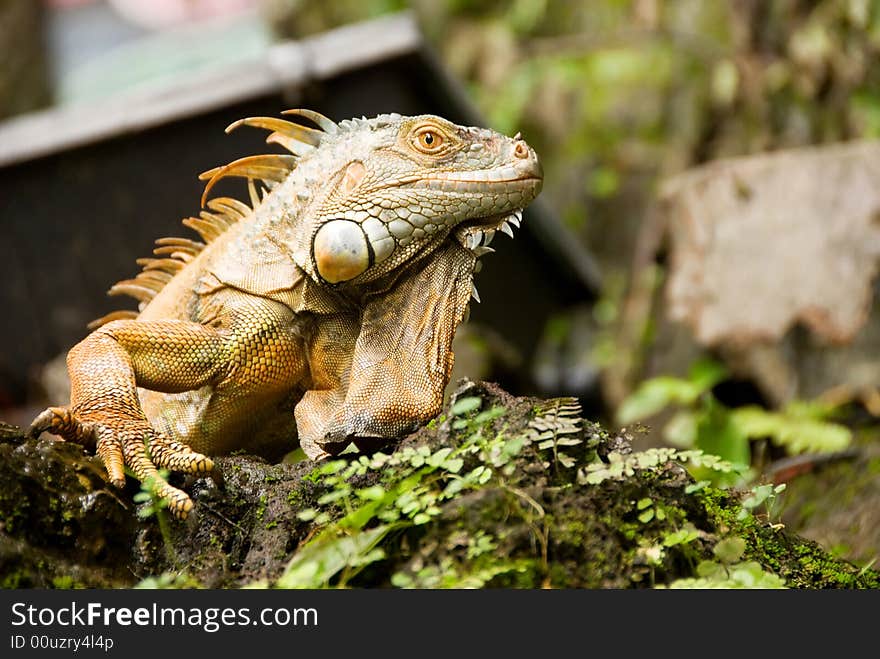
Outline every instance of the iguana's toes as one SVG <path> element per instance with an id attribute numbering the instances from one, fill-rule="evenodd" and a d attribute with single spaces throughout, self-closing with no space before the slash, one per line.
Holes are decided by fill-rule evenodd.
<path id="1" fill-rule="evenodd" d="M 204 473 L 213 470 L 213 462 L 207 457 L 180 443 L 156 434 L 145 420 L 102 418 L 91 421 L 81 420 L 66 407 L 50 407 L 37 416 L 28 429 L 28 436 L 37 437 L 43 432 L 47 431 L 87 447 L 94 447 L 105 465 L 111 484 L 120 488 L 125 486 L 125 466 L 129 466 L 140 481 L 152 480 L 155 494 L 168 502 L 170 511 L 178 518 L 185 518 L 194 505 L 186 493 L 168 484 L 158 473 L 157 466 L 188 473 Z"/>
<path id="2" fill-rule="evenodd" d="M 111 483 L 118 488 L 123 488 L 125 484 L 124 461 L 121 442 L 113 433 L 106 429 L 98 430 L 97 453 L 101 458 L 108 473 Z"/>
<path id="3" fill-rule="evenodd" d="M 150 444 L 150 455 L 157 466 L 180 472 L 200 474 L 207 473 L 213 470 L 213 461 L 205 455 L 194 451 L 186 445 L 156 434 Z"/>
<path id="4" fill-rule="evenodd" d="M 28 437 L 37 438 L 42 432 L 48 432 L 60 436 L 64 439 L 86 446 L 94 446 L 95 438 L 92 424 L 83 423 L 66 407 L 49 407 L 37 416 L 28 428 Z"/>
<path id="5" fill-rule="evenodd" d="M 339 454 L 343 450 L 351 443 L 346 440 L 344 444 L 336 443 L 329 444 L 319 443 L 306 436 L 300 436 L 300 446 L 308 458 L 314 461 L 320 461 Z"/>
<path id="6" fill-rule="evenodd" d="M 156 465 L 165 466 L 158 460 L 154 463 L 155 456 L 148 454 L 145 438 L 149 438 L 150 451 L 162 446 L 162 440 L 151 429 L 148 433 L 140 433 L 137 437 L 123 435 L 120 440 L 121 451 L 125 464 L 129 466 L 139 480 L 151 483 L 152 489 L 155 495 L 168 502 L 169 511 L 176 517 L 180 519 L 185 519 L 193 506 L 192 500 L 186 493 L 170 485 L 158 472 Z M 192 455 L 201 456 L 193 451 Z"/>
<path id="7" fill-rule="evenodd" d="M 177 518 L 182 520 L 187 518 L 193 506 L 192 500 L 185 492 L 166 484 L 167 486 L 161 495 L 165 499 L 169 502 L 169 511 Z"/>

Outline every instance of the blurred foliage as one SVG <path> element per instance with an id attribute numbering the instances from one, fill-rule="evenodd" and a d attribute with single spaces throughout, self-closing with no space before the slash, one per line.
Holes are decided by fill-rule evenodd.
<path id="1" fill-rule="evenodd" d="M 643 381 L 617 409 L 617 422 L 628 424 L 651 417 L 666 409 L 677 409 L 663 428 L 663 438 L 671 445 L 686 448 L 696 448 L 743 467 L 743 474 L 752 461 L 751 441 L 768 439 L 775 445 L 783 447 L 789 454 L 812 453 L 831 453 L 845 449 L 852 441 L 852 431 L 845 426 L 828 421 L 837 409 L 820 401 L 793 401 L 778 411 L 769 411 L 755 405 L 730 408 L 719 402 L 711 390 L 728 376 L 726 370 L 715 362 L 704 360 L 694 364 L 687 378 L 660 376 Z M 696 474 L 718 484 L 742 484 L 742 477 L 705 473 Z"/>

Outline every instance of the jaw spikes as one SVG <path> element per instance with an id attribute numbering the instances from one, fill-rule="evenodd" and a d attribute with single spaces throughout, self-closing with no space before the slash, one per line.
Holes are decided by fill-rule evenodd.
<path id="1" fill-rule="evenodd" d="M 488 247 L 498 230 L 513 238 L 514 236 L 514 228 L 519 228 L 522 220 L 522 209 L 518 209 L 501 220 L 495 227 L 484 229 L 477 227 L 471 227 L 465 230 L 462 240 L 462 245 L 480 255 L 487 253 L 486 248 L 489 252 L 495 251 Z"/>
<path id="2" fill-rule="evenodd" d="M 519 228 L 522 220 L 522 209 L 518 209 L 502 219 L 494 228 L 483 229 L 478 227 L 467 228 L 459 239 L 466 248 L 470 250 L 476 257 L 473 270 L 474 273 L 479 273 L 482 268 L 481 256 L 495 252 L 493 248 L 489 246 L 498 230 L 513 238 L 514 234 L 514 228 Z M 476 286 L 472 284 L 471 297 L 479 304 L 480 298 Z"/>

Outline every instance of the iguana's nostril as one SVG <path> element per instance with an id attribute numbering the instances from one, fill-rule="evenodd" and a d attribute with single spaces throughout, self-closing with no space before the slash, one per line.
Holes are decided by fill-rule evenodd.
<path id="1" fill-rule="evenodd" d="M 514 155 L 518 158 L 525 159 L 529 157 L 529 149 L 524 141 L 519 141 L 516 145 L 514 151 Z"/>

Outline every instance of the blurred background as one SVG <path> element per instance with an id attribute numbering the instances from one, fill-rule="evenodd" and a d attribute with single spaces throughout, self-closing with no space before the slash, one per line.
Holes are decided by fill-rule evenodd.
<path id="1" fill-rule="evenodd" d="M 179 218 L 197 212 L 198 172 L 265 147 L 259 135 L 223 137 L 224 125 L 246 114 L 274 114 L 291 105 L 313 107 L 336 119 L 385 111 L 426 111 L 524 136 L 543 158 L 546 187 L 516 240 L 497 245 L 477 280 L 483 301 L 456 339 L 456 375 L 497 380 L 516 394 L 577 396 L 591 416 L 631 435 L 637 448 L 658 445 L 698 448 L 744 465 L 733 485 L 787 484 L 783 522 L 866 565 L 880 555 L 878 417 L 880 413 L 880 332 L 875 309 L 880 217 L 880 3 L 876 0 L 337 0 L 0 0 L 0 243 L 7 330 L 0 351 L 0 417 L 23 424 L 34 410 L 64 394 L 63 353 L 84 334 L 84 323 L 121 305 L 102 298 L 107 286 L 134 273 L 133 257 L 147 255 L 154 237 L 179 234 Z"/>

